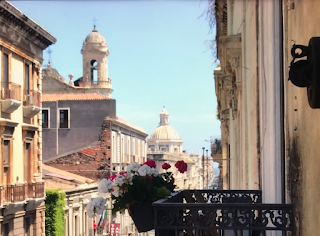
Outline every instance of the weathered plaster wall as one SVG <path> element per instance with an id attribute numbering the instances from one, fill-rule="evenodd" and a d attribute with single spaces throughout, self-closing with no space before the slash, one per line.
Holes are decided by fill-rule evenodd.
<path id="1" fill-rule="evenodd" d="M 46 129 L 43 129 L 43 145 L 46 147 L 43 151 L 43 160 L 45 161 L 58 155 L 79 148 L 83 147 L 99 140 L 101 131 L 101 127 L 106 116 L 109 116 L 115 119 L 116 111 L 116 100 L 108 100 L 78 101 L 68 101 L 48 102 L 43 102 L 43 108 L 50 108 L 50 128 Z M 57 103 L 59 108 L 70 108 L 70 129 L 56 129 L 57 125 Z M 57 137 L 58 139 L 58 146 L 57 143 Z"/>
<path id="2" fill-rule="evenodd" d="M 296 209 L 295 214 L 297 222 L 297 226 L 296 235 L 317 235 L 319 230 L 320 214 L 320 206 L 318 202 L 318 197 L 320 194 L 319 182 L 320 184 L 320 173 L 319 169 L 320 161 L 320 151 L 319 147 L 320 137 L 320 125 L 319 121 L 320 113 L 320 109 L 311 109 L 308 104 L 307 97 L 307 89 L 295 87 L 291 82 L 285 80 L 286 97 L 286 114 L 287 128 L 286 132 L 287 136 L 287 158 L 289 169 L 288 183 L 290 190 L 291 197 Z M 290 52 L 293 43 L 307 45 L 311 37 L 316 37 L 320 36 L 320 29 L 319 25 L 320 19 L 319 11 L 320 7 L 320 1 L 314 0 L 305 1 L 299 0 L 294 0 L 294 9 L 284 6 L 285 25 L 285 79 L 288 78 L 289 63 L 292 59 Z"/>

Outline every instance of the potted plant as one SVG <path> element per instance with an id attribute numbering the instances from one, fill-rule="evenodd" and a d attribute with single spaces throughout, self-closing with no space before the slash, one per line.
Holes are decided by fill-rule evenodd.
<path id="1" fill-rule="evenodd" d="M 165 172 L 160 174 L 156 168 L 156 161 L 148 160 L 144 164 L 132 163 L 128 166 L 126 172 L 120 172 L 106 179 L 101 180 L 98 187 L 98 191 L 102 193 L 111 193 L 113 201 L 113 206 L 112 213 L 123 212 L 127 209 L 133 220 L 139 232 L 146 232 L 154 228 L 154 218 L 152 202 L 170 195 L 174 191 L 175 187 L 173 173 L 170 171 L 171 165 L 167 163 L 162 164 L 162 168 Z M 87 208 L 88 216 L 92 216 L 95 214 L 102 214 L 103 210 L 100 209 L 105 202 L 104 198 L 98 198 L 88 203 Z M 175 166 L 181 174 L 187 170 L 187 164 L 183 161 L 178 161 Z"/>

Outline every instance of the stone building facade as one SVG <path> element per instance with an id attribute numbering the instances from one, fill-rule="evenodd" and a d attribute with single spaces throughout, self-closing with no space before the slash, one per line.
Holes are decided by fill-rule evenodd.
<path id="1" fill-rule="evenodd" d="M 224 189 L 261 189 L 263 194 L 263 201 L 269 203 L 294 203 L 294 222 L 295 228 L 292 235 L 308 235 L 317 234 L 319 223 L 318 213 L 320 208 L 315 196 L 319 195 L 320 174 L 317 167 L 319 163 L 319 154 L 318 141 L 320 137 L 318 117 L 319 113 L 318 82 L 318 68 L 320 63 L 317 58 L 311 55 L 319 55 L 318 48 L 320 31 L 318 26 L 319 16 L 317 10 L 320 6 L 320 2 L 316 1 L 279 0 L 261 1 L 242 1 L 216 0 L 215 5 L 217 32 L 217 54 L 221 67 L 215 70 L 216 91 L 222 127 L 222 154 L 224 159 L 223 182 Z M 293 61 L 293 56 L 299 56 L 299 50 L 294 50 L 295 44 L 307 46 L 307 52 L 303 51 L 300 63 L 314 61 L 312 66 L 298 68 L 294 73 L 290 73 L 296 66 Z M 300 86 L 295 86 L 292 82 L 297 77 L 301 76 Z M 279 235 L 274 232 L 269 233 L 273 235 Z M 309 42 L 312 37 L 314 41 Z"/>
<path id="2" fill-rule="evenodd" d="M 42 143 L 41 112 L 41 92 L 42 86 L 41 79 L 42 53 L 45 48 L 56 42 L 55 38 L 40 26 L 26 16 L 7 1 L 0 1 L 0 76 L 1 81 L 0 135 L 0 229 L 1 235 L 7 236 L 30 235 L 44 236 L 44 221 L 45 217 L 44 198 L 44 184 L 41 179 L 42 169 Z"/>

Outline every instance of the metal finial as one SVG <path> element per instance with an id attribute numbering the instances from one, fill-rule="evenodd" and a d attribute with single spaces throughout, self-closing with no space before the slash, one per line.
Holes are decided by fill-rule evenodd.
<path id="1" fill-rule="evenodd" d="M 97 19 L 95 18 L 93 19 L 94 25 L 94 30 L 96 30 L 96 25 Z"/>
<path id="2" fill-rule="evenodd" d="M 51 55 L 53 51 L 49 48 L 48 47 L 47 52 L 49 56 L 49 62 L 48 64 L 52 64 L 50 63 L 52 60 L 51 59 Z"/>

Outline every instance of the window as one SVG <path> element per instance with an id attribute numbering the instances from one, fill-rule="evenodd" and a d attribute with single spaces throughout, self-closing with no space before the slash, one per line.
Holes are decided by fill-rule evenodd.
<path id="1" fill-rule="evenodd" d="M 25 181 L 29 182 L 30 169 L 29 167 L 31 159 L 30 160 L 31 156 L 31 143 L 25 143 L 25 158 L 24 163 L 25 169 L 24 173 L 25 175 Z"/>
<path id="2" fill-rule="evenodd" d="M 167 151 L 167 148 L 166 147 L 162 147 L 161 150 L 162 151 Z"/>
<path id="3" fill-rule="evenodd" d="M 70 128 L 70 120 L 69 109 L 59 109 L 60 113 L 60 124 L 59 128 Z"/>
<path id="4" fill-rule="evenodd" d="M 31 228 L 30 230 L 31 226 L 30 217 L 28 217 L 24 219 L 24 224 L 25 236 L 31 236 Z"/>
<path id="5" fill-rule="evenodd" d="M 3 169 L 4 176 L 3 183 L 5 184 L 10 183 L 9 173 L 10 169 L 9 170 L 10 164 L 10 140 L 3 140 L 3 159 L 4 171 Z"/>
<path id="6" fill-rule="evenodd" d="M 5 236 L 9 236 L 10 234 L 9 235 L 10 232 L 9 223 L 3 223 L 2 228 L 2 235 Z"/>
<path id="7" fill-rule="evenodd" d="M 49 109 L 42 109 L 42 128 L 50 128 L 49 125 L 50 127 L 49 120 Z"/>
<path id="8" fill-rule="evenodd" d="M 24 80 L 25 84 L 24 82 L 25 90 L 25 95 L 28 95 L 29 93 L 30 86 L 29 81 L 29 65 L 27 64 L 26 63 L 24 68 L 25 70 L 25 82 Z"/>
<path id="9" fill-rule="evenodd" d="M 2 77 L 3 75 L 2 80 L 2 87 L 5 91 L 6 90 L 8 89 L 9 75 L 8 70 L 9 72 L 9 59 L 8 54 L 3 53 L 3 63 L 2 67 L 3 65 Z M 2 94 L 2 97 L 4 97 L 4 94 Z"/>

